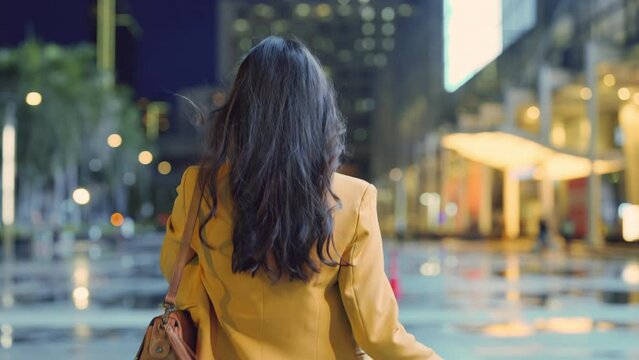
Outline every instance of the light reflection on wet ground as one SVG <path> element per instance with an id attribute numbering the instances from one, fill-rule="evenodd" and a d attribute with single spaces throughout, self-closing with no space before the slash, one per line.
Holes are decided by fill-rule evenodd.
<path id="1" fill-rule="evenodd" d="M 562 253 L 531 254 L 499 251 L 491 247 L 470 242 L 447 241 L 443 243 L 410 243 L 401 245 L 387 244 L 387 264 L 397 254 L 402 292 L 400 303 L 402 321 L 418 338 L 449 359 L 639 359 L 639 257 L 626 254 L 619 256 L 588 256 L 584 253 L 568 256 Z M 166 285 L 160 274 L 157 262 L 160 235 L 140 238 L 112 249 L 105 246 L 98 252 L 79 251 L 73 260 L 50 262 L 35 261 L 20 262 L 0 275 L 3 305 L 0 311 L 0 360 L 37 358 L 46 353 L 49 359 L 105 359 L 130 358 L 135 351 L 145 326 L 153 315 L 157 314 Z"/>

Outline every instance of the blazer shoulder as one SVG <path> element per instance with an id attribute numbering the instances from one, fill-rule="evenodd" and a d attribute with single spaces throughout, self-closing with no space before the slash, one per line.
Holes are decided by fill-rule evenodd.
<path id="1" fill-rule="evenodd" d="M 182 177 L 181 183 L 183 187 L 188 188 L 193 187 L 196 181 L 199 174 L 200 166 L 196 165 L 191 165 L 193 166 L 188 166 L 184 171 Z"/>
<path id="2" fill-rule="evenodd" d="M 334 187 L 342 189 L 346 189 L 350 191 L 359 190 L 360 194 L 364 192 L 366 188 L 372 185 L 368 182 L 364 180 L 354 177 L 335 172 L 334 177 Z"/>
<path id="3" fill-rule="evenodd" d="M 371 189 L 375 189 L 374 185 L 364 180 L 354 177 L 338 173 L 335 173 L 333 179 L 333 189 L 344 205 L 350 205 L 356 212 L 365 194 L 371 192 Z"/>

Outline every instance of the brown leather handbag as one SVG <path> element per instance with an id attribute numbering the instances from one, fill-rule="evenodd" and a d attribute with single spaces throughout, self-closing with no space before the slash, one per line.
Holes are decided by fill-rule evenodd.
<path id="1" fill-rule="evenodd" d="M 163 304 L 165 310 L 163 315 L 155 317 L 148 326 L 144 338 L 136 356 L 134 360 L 194 360 L 196 355 L 197 329 L 187 310 L 177 310 L 175 301 L 185 265 L 196 255 L 190 245 L 202 197 L 200 186 L 196 185 L 194 191 L 185 227 L 183 232 L 178 255 L 174 268 L 172 277 Z"/>

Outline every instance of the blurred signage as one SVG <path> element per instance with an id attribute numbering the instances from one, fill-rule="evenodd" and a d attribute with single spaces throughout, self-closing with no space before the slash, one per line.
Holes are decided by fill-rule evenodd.
<path id="1" fill-rule="evenodd" d="M 444 0 L 444 60 L 445 64 L 444 85 L 449 92 L 453 92 L 467 81 L 481 69 L 495 59 L 502 51 L 535 25 L 536 21 L 536 0 Z"/>

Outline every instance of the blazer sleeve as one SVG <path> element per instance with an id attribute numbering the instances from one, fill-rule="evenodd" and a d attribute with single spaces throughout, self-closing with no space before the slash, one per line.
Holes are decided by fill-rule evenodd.
<path id="1" fill-rule="evenodd" d="M 376 202 L 377 192 L 374 186 L 369 184 L 363 194 L 360 204 L 354 237 L 345 253 L 345 259 L 352 265 L 340 267 L 338 281 L 344 306 L 352 328 L 356 342 L 369 355 L 375 359 L 415 360 L 420 359 L 436 360 L 440 358 L 434 351 L 417 341 L 414 336 L 408 333 L 398 319 L 398 306 L 384 269 L 382 239 L 377 216 Z"/>
<path id="2" fill-rule="evenodd" d="M 191 168 L 187 168 L 187 170 L 183 173 L 181 181 L 177 189 L 177 196 L 174 202 L 173 208 L 166 224 L 166 230 L 164 239 L 160 254 L 160 265 L 161 271 L 165 278 L 170 281 L 179 250 L 180 243 L 186 222 L 187 215 L 186 190 L 186 183 Z"/>

